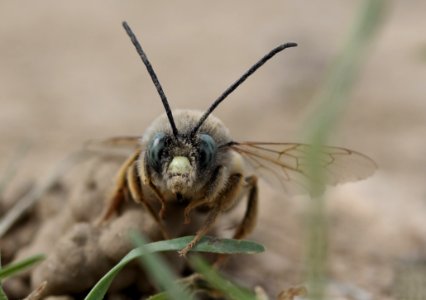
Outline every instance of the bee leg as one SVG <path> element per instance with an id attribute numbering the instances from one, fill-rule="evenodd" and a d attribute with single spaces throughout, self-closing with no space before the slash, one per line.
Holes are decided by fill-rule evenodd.
<path id="1" fill-rule="evenodd" d="M 249 188 L 248 199 L 245 214 L 242 221 L 238 226 L 233 236 L 234 239 L 242 239 L 252 232 L 257 222 L 258 202 L 258 197 L 257 176 L 250 176 L 245 178 L 245 182 Z M 222 255 L 224 254 L 218 256 L 214 264 L 215 269 L 221 266 L 226 262 L 229 255 Z"/>
<path id="2" fill-rule="evenodd" d="M 143 186 L 148 186 L 154 194 L 156 198 L 160 201 L 161 206 L 160 211 L 158 214 L 161 219 L 164 219 L 164 217 L 166 209 L 166 201 L 162 194 L 158 189 L 153 183 L 151 179 L 151 175 L 148 167 L 143 156 L 141 156 L 138 163 L 135 167 L 137 169 L 137 173 L 141 182 Z"/>
<path id="3" fill-rule="evenodd" d="M 192 210 L 198 207 L 208 203 L 212 200 L 211 199 L 206 197 L 198 200 L 192 201 L 185 207 L 184 214 L 184 224 L 189 224 L 190 222 L 190 217 L 189 215 Z"/>
<path id="4" fill-rule="evenodd" d="M 234 234 L 233 239 L 242 239 L 252 232 L 257 222 L 258 202 L 258 197 L 257 176 L 250 176 L 245 178 L 246 183 L 249 187 L 249 191 L 246 211 L 242 221 L 239 225 Z"/>
<path id="5" fill-rule="evenodd" d="M 162 221 L 149 202 L 145 198 L 143 194 L 142 185 L 138 172 L 137 162 L 135 160 L 127 170 L 127 185 L 132 199 L 137 203 L 143 204 L 147 211 L 148 211 L 158 224 L 161 232 L 164 238 L 165 239 L 169 239 L 169 236 Z"/>
<path id="6" fill-rule="evenodd" d="M 203 226 L 197 231 L 195 236 L 190 243 L 187 244 L 182 250 L 178 251 L 179 255 L 182 256 L 186 256 L 187 254 L 196 244 L 210 229 L 213 224 L 214 224 L 217 217 L 221 211 L 220 206 L 221 205 L 215 205 L 210 211 L 207 219 Z"/>
<path id="7" fill-rule="evenodd" d="M 113 191 L 112 196 L 106 208 L 101 215 L 100 219 L 95 222 L 98 225 L 100 225 L 109 219 L 117 210 L 121 204 L 121 203 L 125 201 L 126 197 L 125 198 L 126 193 L 125 191 L 127 187 L 126 185 L 127 175 L 127 171 L 129 167 L 133 164 L 133 162 L 137 160 L 141 152 L 139 148 L 135 153 L 126 160 L 120 168 L 117 177 L 114 190 Z"/>
<path id="8" fill-rule="evenodd" d="M 217 168 L 210 183 L 209 184 L 209 189 L 207 193 L 207 195 L 218 195 L 222 186 L 220 183 L 219 183 L 224 176 L 224 171 L 223 167 L 218 167 L 220 168 Z M 211 197 L 206 197 L 200 199 L 191 201 L 187 206 L 184 211 L 184 224 L 189 224 L 190 222 L 190 217 L 189 215 L 192 210 L 198 207 L 206 204 L 210 202 L 213 202 Z"/>
<path id="9" fill-rule="evenodd" d="M 218 195 L 213 201 L 214 205 L 211 209 L 203 226 L 197 231 L 195 236 L 191 242 L 184 248 L 178 252 L 180 256 L 185 256 L 196 244 L 211 228 L 214 224 L 217 218 L 220 213 L 228 208 L 234 200 L 238 194 L 241 188 L 242 184 L 242 174 L 232 174 L 229 178 L 227 183 L 225 189 L 221 191 Z"/>
<path id="10" fill-rule="evenodd" d="M 163 196 L 159 190 L 157 188 L 152 182 L 153 181 L 149 180 L 148 184 L 150 188 L 154 191 L 154 193 L 161 204 L 161 208 L 159 213 L 159 217 L 162 219 L 164 219 L 164 217 L 166 209 L 166 202 Z"/>

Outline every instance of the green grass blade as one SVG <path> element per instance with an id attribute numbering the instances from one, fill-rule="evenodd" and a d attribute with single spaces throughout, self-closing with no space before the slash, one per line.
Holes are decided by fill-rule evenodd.
<path id="1" fill-rule="evenodd" d="M 1 281 L 0 279 L 0 300 L 8 300 L 8 299 L 6 295 L 2 288 Z M 1 251 L 0 254 L 0 271 L 2 270 L 1 255 Z"/>
<path id="2" fill-rule="evenodd" d="M 177 251 L 183 249 L 193 238 L 193 236 L 187 236 L 175 239 L 162 241 L 147 244 L 142 248 L 136 248 L 131 251 L 105 275 L 101 278 L 92 290 L 88 294 L 85 299 L 89 300 L 102 299 L 106 293 L 111 283 L 115 277 L 120 271 L 125 266 L 134 259 L 142 256 L 147 253 L 151 253 L 167 251 Z M 259 253 L 264 251 L 264 247 L 261 245 L 253 242 L 228 239 L 219 239 L 205 236 L 200 241 L 191 251 L 218 253 L 229 254 L 235 254 L 239 253 L 250 254 Z"/>
<path id="3" fill-rule="evenodd" d="M 177 300 L 186 299 L 191 300 L 193 298 L 185 288 L 181 284 L 177 283 L 177 276 L 173 272 L 167 265 L 162 258 L 145 250 L 146 254 L 139 257 L 139 259 L 144 267 L 146 271 L 161 290 L 165 290 L 167 295 L 166 298 L 168 299 Z M 139 247 L 139 249 L 144 249 L 147 245 L 145 241 L 140 234 L 132 234 L 132 240 L 134 241 L 135 245 Z"/>
<path id="4" fill-rule="evenodd" d="M 1 286 L 1 283 L 0 285 L 0 300 L 8 300 L 8 299 Z"/>
<path id="5" fill-rule="evenodd" d="M 35 255 L 28 258 L 22 260 L 18 262 L 10 264 L 0 269 L 0 280 L 11 276 L 15 274 L 25 270 L 30 267 L 44 259 L 45 259 L 45 255 Z"/>
<path id="6" fill-rule="evenodd" d="M 191 260 L 191 264 L 194 269 L 199 273 L 203 275 L 203 277 L 211 286 L 220 291 L 225 295 L 226 299 L 239 300 L 256 300 L 255 294 L 248 290 L 237 286 L 235 284 L 224 278 L 214 269 L 210 266 L 203 260 L 199 257 L 193 257 Z"/>
<path id="7" fill-rule="evenodd" d="M 307 232 L 307 272 L 309 291 L 312 299 L 324 299 L 325 291 L 327 263 L 327 219 L 325 211 L 325 200 L 322 196 L 325 180 L 325 174 L 323 169 L 320 165 L 320 147 L 326 143 L 331 132 L 349 99 L 349 94 L 355 82 L 363 60 L 366 55 L 369 45 L 383 18 L 387 4 L 387 0 L 365 0 L 356 22 L 345 46 L 334 66 L 318 97 L 319 110 L 313 113 L 309 118 L 307 133 L 312 147 L 307 156 L 310 192 L 313 197 L 307 216 L 306 228 Z"/>

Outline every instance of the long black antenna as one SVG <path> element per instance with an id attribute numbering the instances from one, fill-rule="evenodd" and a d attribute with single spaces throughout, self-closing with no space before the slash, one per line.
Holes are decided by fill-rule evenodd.
<path id="1" fill-rule="evenodd" d="M 136 50 L 143 62 L 146 67 L 149 74 L 157 90 L 162 102 L 164 107 L 171 126 L 172 128 L 173 134 L 176 138 L 178 135 L 178 131 L 176 127 L 170 107 L 167 98 L 157 77 L 146 55 L 137 39 L 135 35 L 125 20 L 122 24 L 126 32 L 127 33 L 136 49 Z"/>
<path id="2" fill-rule="evenodd" d="M 272 50 L 267 54 L 263 57 L 249 69 L 236 81 L 229 87 L 219 96 L 202 116 L 195 127 L 192 130 L 190 136 L 194 136 L 204 122 L 207 118 L 222 101 L 230 94 L 240 85 L 251 75 L 259 68 L 264 64 L 276 54 L 284 50 L 284 49 L 297 46 L 297 44 L 291 42 L 280 45 Z"/>

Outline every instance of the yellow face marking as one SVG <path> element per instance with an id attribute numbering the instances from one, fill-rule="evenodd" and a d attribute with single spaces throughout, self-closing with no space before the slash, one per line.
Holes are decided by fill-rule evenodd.
<path id="1" fill-rule="evenodd" d="M 168 167 L 168 172 L 169 172 L 173 174 L 188 174 L 191 170 L 191 165 L 187 157 L 181 156 L 177 156 L 175 157 L 174 157 Z"/>

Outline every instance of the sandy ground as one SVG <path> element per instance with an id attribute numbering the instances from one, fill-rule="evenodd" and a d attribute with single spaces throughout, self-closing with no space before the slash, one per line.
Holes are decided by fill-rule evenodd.
<path id="1" fill-rule="evenodd" d="M 287 41 L 297 41 L 300 46 L 277 56 L 226 100 L 214 113 L 228 125 L 236 140 L 286 141 L 303 142 L 302 131 L 315 94 L 334 58 L 341 48 L 358 11 L 359 3 L 330 0 L 318 2 L 298 1 L 270 1 L 265 4 L 243 1 L 202 3 L 198 1 L 143 3 L 139 1 L 114 2 L 110 1 L 83 1 L 61 2 L 44 0 L 26 3 L 2 0 L 0 7 L 0 170 L 4 170 L 22 146 L 29 144 L 29 150 L 20 162 L 16 179 L 5 195 L 12 194 L 24 182 L 43 178 L 59 160 L 89 139 L 121 135 L 140 135 L 151 121 L 163 110 L 149 77 L 120 25 L 126 19 L 139 37 L 168 95 L 172 108 L 204 109 L 251 64 L 275 45 Z M 376 299 L 395 298 L 393 287 L 398 284 L 400 270 L 410 270 L 426 257 L 426 155 L 425 131 L 426 127 L 426 38 L 424 34 L 426 2 L 421 0 L 390 2 L 387 17 L 371 47 L 348 106 L 329 143 L 365 152 L 376 161 L 381 169 L 368 180 L 335 188 L 330 191 L 329 204 L 331 214 L 330 277 L 340 287 L 355 287 Z M 300 218 L 302 206 L 297 200 L 284 198 L 266 186 L 262 186 L 260 222 L 253 237 L 270 249 L 258 259 L 266 270 L 264 280 L 276 281 L 277 289 L 301 282 L 303 241 Z"/>

